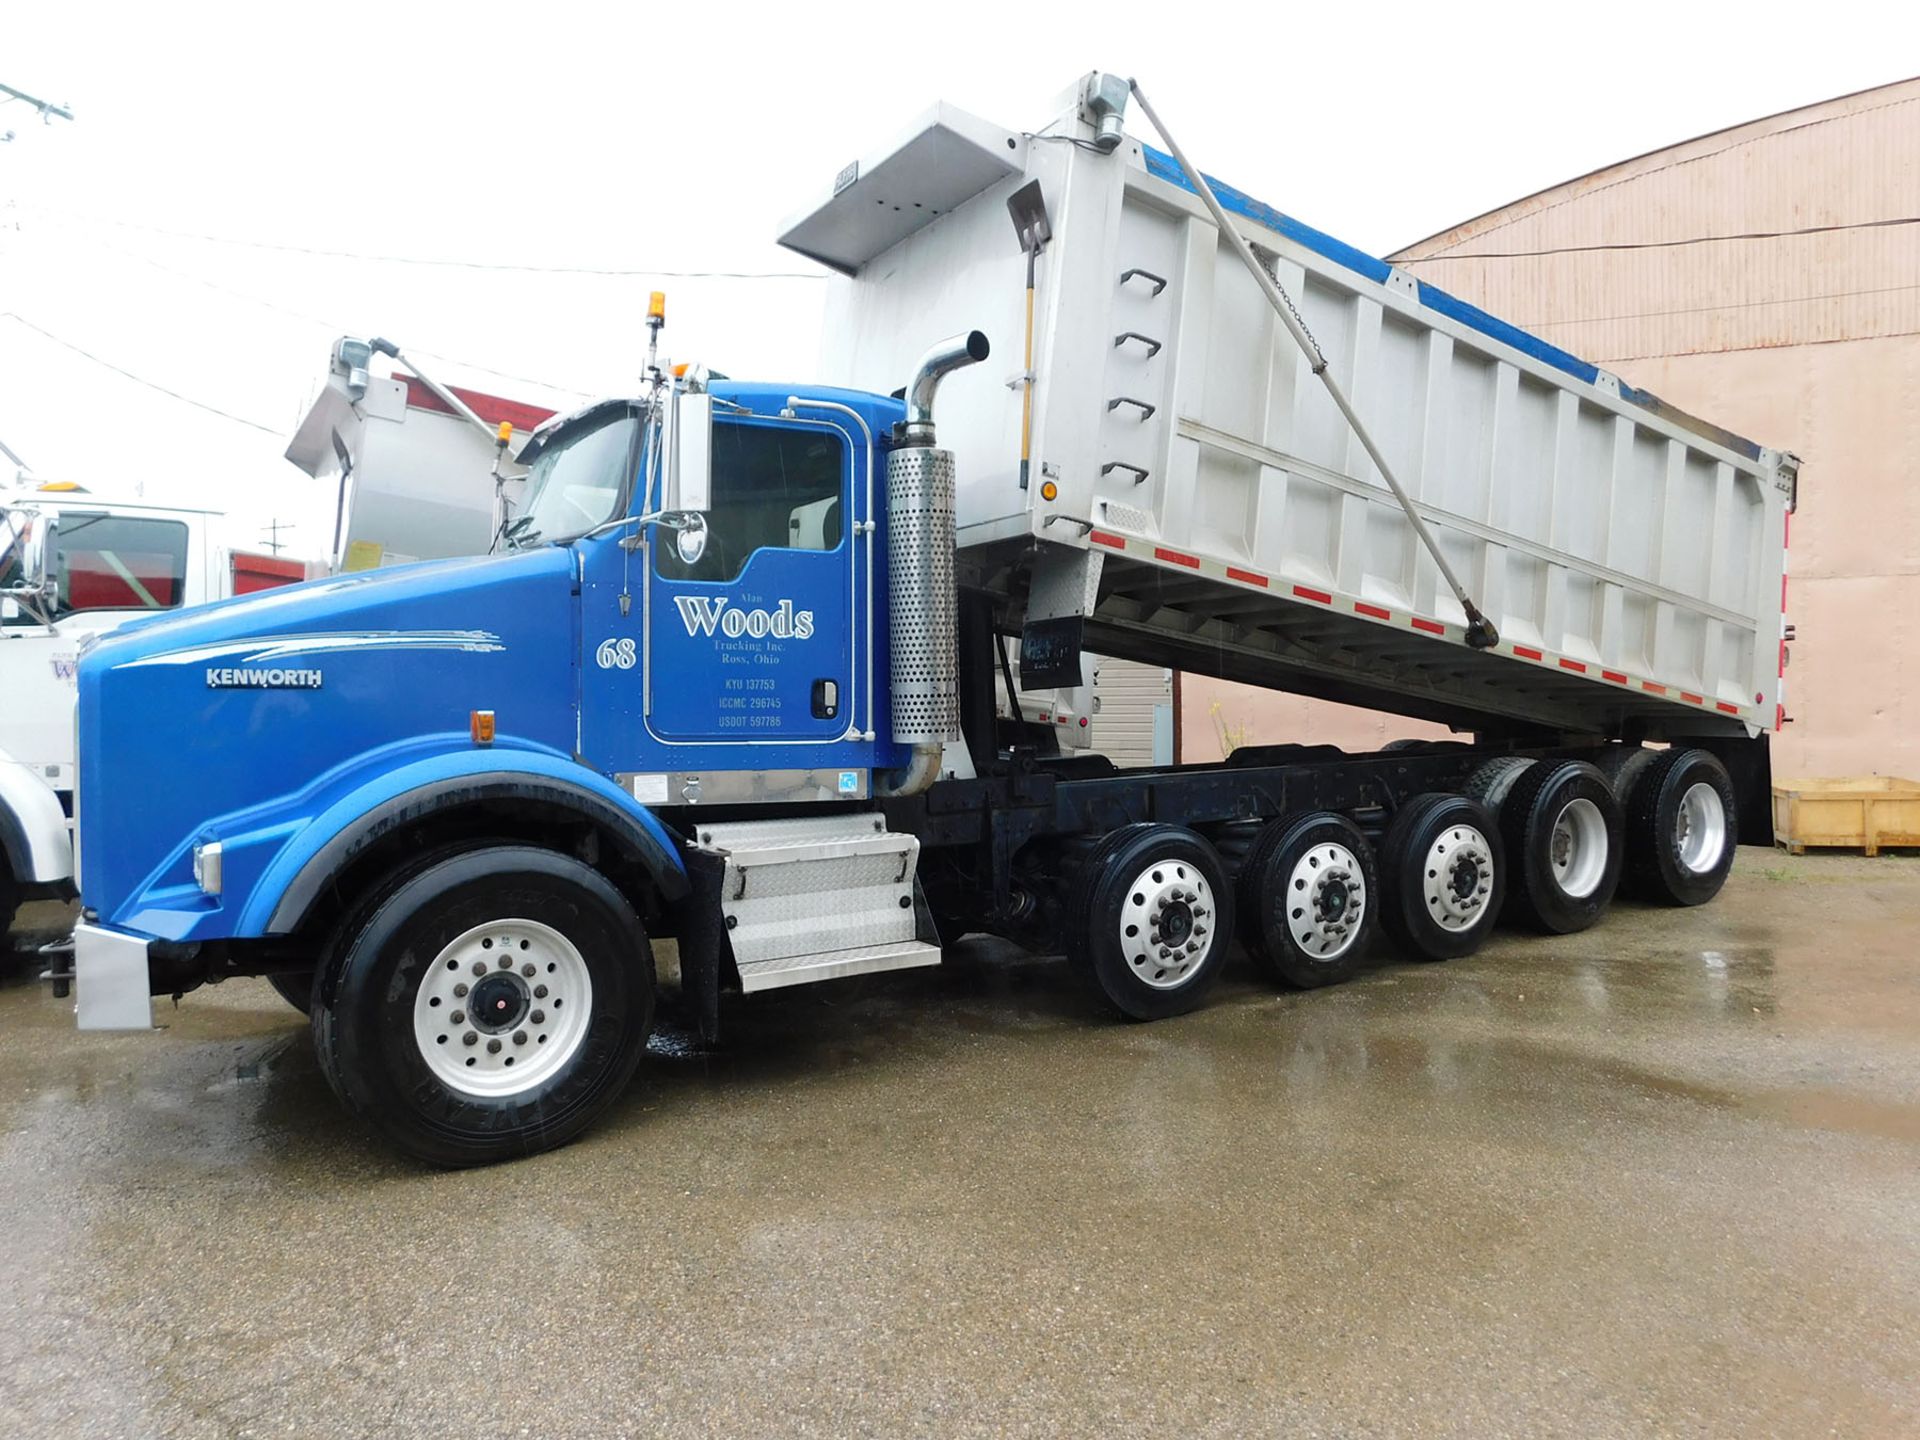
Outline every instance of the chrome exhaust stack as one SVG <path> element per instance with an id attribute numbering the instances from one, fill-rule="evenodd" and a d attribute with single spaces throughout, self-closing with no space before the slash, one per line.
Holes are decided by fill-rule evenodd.
<path id="1" fill-rule="evenodd" d="M 921 359 L 906 390 L 907 414 L 900 445 L 887 456 L 890 677 L 893 740 L 912 749 L 909 765 L 877 780 L 875 790 L 882 795 L 911 795 L 925 790 L 940 777 L 945 744 L 960 737 L 957 680 L 957 593 L 955 577 L 955 465 L 953 452 L 936 447 L 933 408 L 937 387 L 948 373 L 988 358 L 990 347 L 984 333 L 973 331 L 936 344 Z"/>

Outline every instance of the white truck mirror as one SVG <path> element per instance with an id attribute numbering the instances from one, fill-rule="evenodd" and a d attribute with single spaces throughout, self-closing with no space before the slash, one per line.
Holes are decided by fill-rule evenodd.
<path id="1" fill-rule="evenodd" d="M 57 578 L 53 569 L 57 523 L 54 516 L 29 510 L 7 510 L 0 529 L 0 594 L 14 600 L 31 613 L 49 609 L 56 598 Z"/>

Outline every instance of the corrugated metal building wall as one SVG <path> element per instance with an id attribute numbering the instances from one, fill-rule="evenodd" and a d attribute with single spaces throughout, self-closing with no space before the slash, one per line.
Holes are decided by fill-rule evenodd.
<path id="1" fill-rule="evenodd" d="M 1799 629 L 1788 673 L 1788 728 L 1775 742 L 1775 776 L 1920 772 L 1920 474 L 1920 146 L 1920 78 L 1772 116 L 1621 163 L 1474 219 L 1390 257 L 1411 272 L 1697 414 L 1803 458 L 1789 566 L 1789 618 Z M 1391 736 L 1438 733 L 1430 726 L 1184 676 L 1180 720 L 1184 758 L 1212 758 L 1221 716 L 1249 741 L 1312 740 L 1367 747 Z"/>
<path id="2" fill-rule="evenodd" d="M 1164 668 L 1104 656 L 1096 660 L 1094 692 L 1099 706 L 1091 722 L 1091 748 L 1123 767 L 1146 766 L 1156 763 L 1156 730 L 1167 736 L 1158 763 L 1170 763 L 1172 672 Z"/>

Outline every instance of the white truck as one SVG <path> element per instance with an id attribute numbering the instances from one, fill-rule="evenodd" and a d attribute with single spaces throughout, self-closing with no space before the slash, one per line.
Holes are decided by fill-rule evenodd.
<path id="1" fill-rule="evenodd" d="M 379 344 L 347 337 L 335 343 L 326 380 L 289 446 L 288 459 L 318 478 L 336 480 L 336 529 L 327 559 L 313 563 L 227 547 L 220 512 L 109 497 L 62 483 L 0 491 L 0 944 L 22 901 L 73 895 L 74 871 L 69 830 L 75 784 L 73 714 L 78 655 L 94 639 L 128 620 L 273 588 L 331 572 L 486 551 L 496 524 L 497 488 L 488 476 L 551 411 L 482 393 L 439 386 L 412 374 L 378 375 L 366 369 Z M 510 464 L 501 465 L 508 498 L 520 484 Z M 21 574 L 38 575 L 38 584 L 22 590 Z M 501 452 L 499 424 L 514 427 Z"/>
<path id="2" fill-rule="evenodd" d="M 305 565 L 278 557 L 226 550 L 218 540 L 219 513 L 112 498 L 60 483 L 0 493 L 0 711 L 0 936 L 4 935 L 22 900 L 71 896 L 74 868 L 68 831 L 74 785 L 73 711 L 78 654 L 92 638 L 133 618 L 304 579 Z M 32 594 L 22 592 L 16 582 L 23 569 L 47 575 Z"/>

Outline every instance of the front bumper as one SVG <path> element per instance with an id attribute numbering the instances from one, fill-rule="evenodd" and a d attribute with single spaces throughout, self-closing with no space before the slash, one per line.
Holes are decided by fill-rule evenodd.
<path id="1" fill-rule="evenodd" d="M 149 940 L 83 922 L 75 928 L 74 970 L 76 1023 L 81 1030 L 151 1029 L 153 1025 L 149 973 Z"/>

